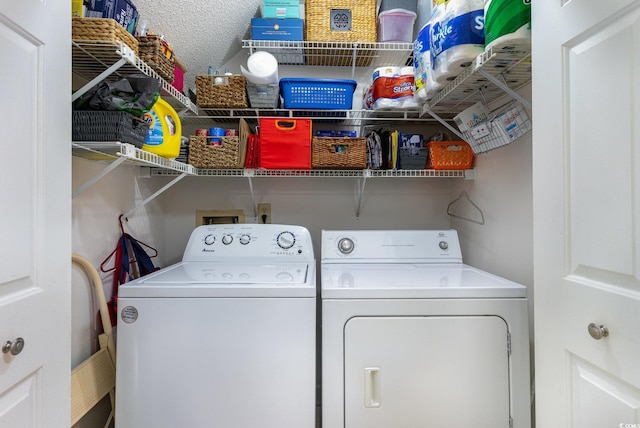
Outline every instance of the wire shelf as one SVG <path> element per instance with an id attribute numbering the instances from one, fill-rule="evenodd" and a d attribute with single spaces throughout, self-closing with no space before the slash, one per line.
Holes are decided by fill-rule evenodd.
<path id="1" fill-rule="evenodd" d="M 243 40 L 243 48 L 249 49 L 251 53 L 261 50 L 273 53 L 281 64 L 290 64 L 297 65 L 304 64 L 321 66 L 346 67 L 359 66 L 376 67 L 392 65 L 412 65 L 413 44 L 396 42 L 370 43 L 338 42 L 283 41 L 265 40 Z"/>
<path id="2" fill-rule="evenodd" d="M 160 80 L 165 100 L 179 112 L 185 110 L 197 114 L 198 110 L 191 100 L 161 77 L 147 64 L 143 61 L 124 43 L 115 41 L 72 41 L 72 71 L 89 82 L 99 76 L 109 69 L 113 69 L 109 76 L 124 77 L 141 73 Z"/>
<path id="3" fill-rule="evenodd" d="M 282 177 L 309 178 L 319 177 L 326 178 L 373 178 L 377 177 L 402 178 L 468 178 L 468 170 L 367 170 L 279 170 L 257 169 L 197 169 L 196 175 L 200 177 Z M 177 171 L 158 169 L 154 169 L 150 172 L 152 176 L 172 176 L 179 175 Z"/>
<path id="4" fill-rule="evenodd" d="M 512 46 L 508 49 L 495 51 L 491 48 L 477 57 L 468 68 L 459 75 L 447 86 L 422 107 L 422 113 L 427 115 L 430 111 L 443 116 L 456 114 L 478 102 L 488 104 L 505 95 L 505 89 L 498 86 L 489 79 L 494 78 L 506 87 L 515 91 L 530 83 L 532 66 L 530 45 Z"/>

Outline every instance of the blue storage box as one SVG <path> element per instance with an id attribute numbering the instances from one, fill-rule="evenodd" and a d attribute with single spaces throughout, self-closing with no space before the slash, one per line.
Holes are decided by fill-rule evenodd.
<path id="1" fill-rule="evenodd" d="M 263 18 L 300 18 L 300 0 L 263 0 Z"/>
<path id="2" fill-rule="evenodd" d="M 253 40 L 280 40 L 303 41 L 303 19 L 278 19 L 252 18 L 251 26 L 252 30 L 251 32 Z"/>
<path id="3" fill-rule="evenodd" d="M 352 104 L 353 94 L 357 85 L 357 81 L 351 80 L 329 79 L 297 78 L 282 78 L 280 81 L 280 89 L 283 99 L 283 108 L 288 109 L 295 109 L 299 108 L 310 109 L 352 109 Z"/>

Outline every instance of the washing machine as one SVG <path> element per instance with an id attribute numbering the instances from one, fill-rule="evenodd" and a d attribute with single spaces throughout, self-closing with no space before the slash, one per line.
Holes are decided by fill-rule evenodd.
<path id="1" fill-rule="evenodd" d="M 116 427 L 121 428 L 205 428 L 284 428 L 314 428 L 316 401 L 316 269 L 311 237 L 306 229 L 300 226 L 265 224 L 201 225 L 192 232 L 181 262 L 120 286 L 118 305 L 116 393 Z"/>
<path id="2" fill-rule="evenodd" d="M 464 264 L 456 230 L 348 231 L 323 230 L 321 239 L 322 371 L 322 428 L 419 428 L 531 428 L 528 311 L 526 287 Z"/>

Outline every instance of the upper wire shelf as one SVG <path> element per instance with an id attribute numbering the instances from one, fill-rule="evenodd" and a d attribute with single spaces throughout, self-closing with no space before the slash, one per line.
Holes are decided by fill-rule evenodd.
<path id="1" fill-rule="evenodd" d="M 488 49 L 477 57 L 466 69 L 422 107 L 422 114 L 432 112 L 444 116 L 457 114 L 479 101 L 487 105 L 508 93 L 514 96 L 516 91 L 531 82 L 532 61 L 530 45 L 514 46 L 499 50 Z"/>
<path id="2" fill-rule="evenodd" d="M 74 73 L 89 81 L 97 78 L 107 71 L 108 75 L 103 77 L 113 76 L 124 77 L 141 73 L 151 77 L 159 79 L 162 85 L 162 94 L 165 100 L 179 112 L 189 111 L 196 114 L 198 111 L 197 107 L 190 99 L 161 77 L 147 64 L 143 61 L 125 44 L 120 41 L 72 41 L 72 69 Z"/>
<path id="3" fill-rule="evenodd" d="M 299 41 L 251 40 L 243 40 L 242 47 L 250 50 L 250 52 L 261 50 L 274 54 L 280 64 L 327 66 L 340 67 L 338 66 L 351 67 L 357 66 L 370 67 L 412 65 L 413 44 L 401 42 L 378 42 L 374 43 L 356 42 L 321 42 Z"/>

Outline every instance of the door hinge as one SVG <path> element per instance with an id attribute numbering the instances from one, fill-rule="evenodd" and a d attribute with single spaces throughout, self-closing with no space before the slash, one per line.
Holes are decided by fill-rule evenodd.
<path id="1" fill-rule="evenodd" d="M 507 347 L 508 355 L 510 358 L 512 350 L 511 343 L 511 334 L 509 331 L 507 334 Z"/>
<path id="2" fill-rule="evenodd" d="M 509 420 L 509 428 L 513 428 L 513 419 L 510 415 Z"/>

